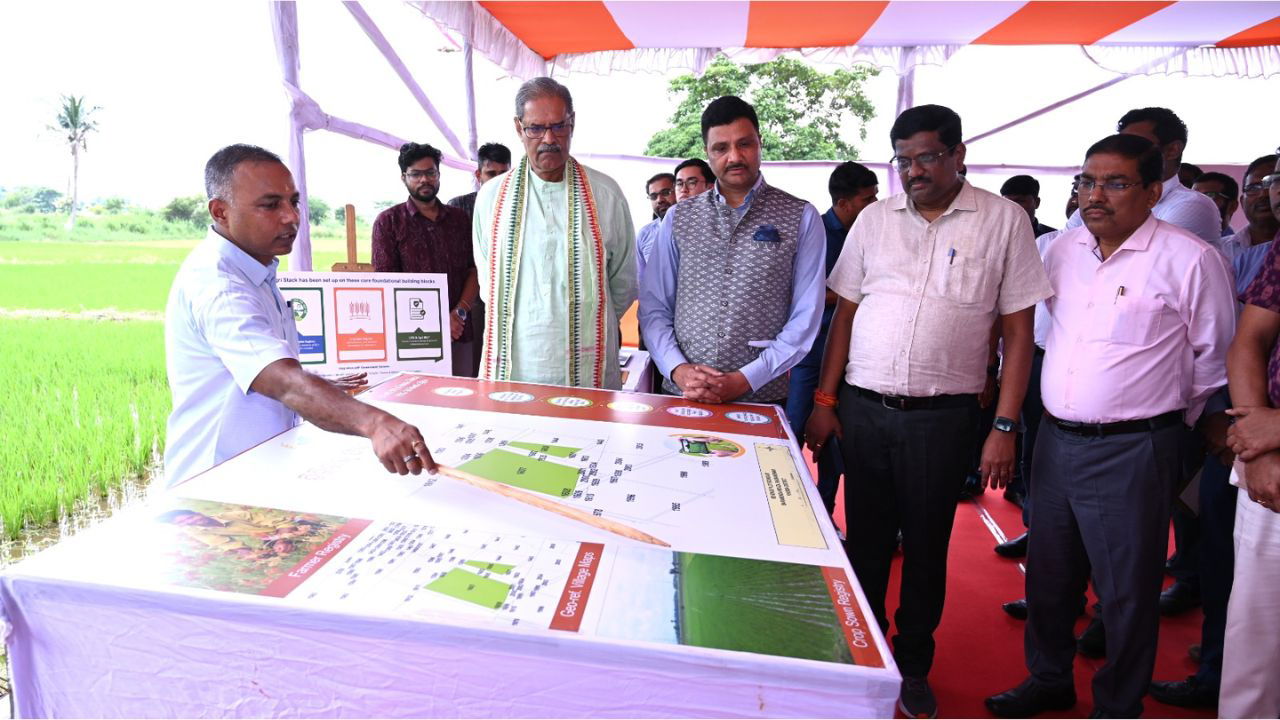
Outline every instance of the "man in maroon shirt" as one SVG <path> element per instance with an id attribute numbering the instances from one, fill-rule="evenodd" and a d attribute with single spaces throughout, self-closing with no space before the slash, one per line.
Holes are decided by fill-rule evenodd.
<path id="1" fill-rule="evenodd" d="M 410 195 L 406 202 L 386 209 L 376 218 L 372 232 L 372 258 L 375 270 L 381 272 L 441 273 L 447 274 L 452 344 L 452 367 L 455 375 L 475 376 L 473 357 L 477 349 L 467 317 L 478 295 L 478 285 L 471 240 L 471 218 L 464 210 L 447 205 L 438 199 L 441 151 L 429 145 L 410 142 L 401 147 L 399 157 L 402 180 Z"/>

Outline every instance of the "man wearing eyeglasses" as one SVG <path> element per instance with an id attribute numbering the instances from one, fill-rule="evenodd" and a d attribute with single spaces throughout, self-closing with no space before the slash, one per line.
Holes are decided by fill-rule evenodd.
<path id="1" fill-rule="evenodd" d="M 986 699 L 987 708 L 999 717 L 1025 717 L 1074 706 L 1074 629 L 1081 594 L 1092 575 L 1106 627 L 1106 662 L 1093 678 L 1094 717 L 1139 717 L 1154 668 L 1162 582 L 1175 484 L 1182 473 L 1185 428 L 1196 423 L 1212 393 L 1225 384 L 1225 354 L 1236 325 L 1230 272 L 1217 251 L 1188 232 L 1154 217 L 1152 210 L 1161 197 L 1162 150 L 1147 139 L 1119 133 L 1095 143 L 1087 152 L 1079 183 L 1079 199 L 1085 226 L 1065 232 L 1048 246 L 1043 261 L 1055 294 L 1045 302 L 1050 322 L 1041 386 L 1045 416 L 1037 438 L 1034 465 L 1035 489 L 1026 571 L 1028 616 L 1025 634 L 1026 663 L 1031 676 L 1014 689 Z"/>
<path id="2" fill-rule="evenodd" d="M 439 200 L 441 151 L 427 144 L 407 143 L 401 147 L 398 159 L 402 181 L 409 194 L 407 202 L 385 209 L 376 219 L 372 229 L 372 260 L 376 272 L 442 273 L 447 275 L 450 316 L 452 373 L 457 376 L 474 376 L 474 341 L 468 315 L 478 296 L 477 271 L 472 252 L 471 222 L 465 210 L 445 204 Z"/>
<path id="3" fill-rule="evenodd" d="M 1221 238 L 1231 237 L 1235 231 L 1230 228 L 1230 219 L 1239 207 L 1237 196 L 1239 189 L 1237 182 L 1229 176 L 1219 172 L 1213 171 L 1202 173 L 1193 183 L 1191 188 L 1212 200 L 1218 209 L 1221 220 Z M 1219 244 L 1219 249 L 1223 251 L 1230 260 L 1233 256 L 1230 251 Z"/>
<path id="4" fill-rule="evenodd" d="M 653 220 L 642 228 L 637 235 L 636 250 L 637 286 L 641 284 L 646 263 L 657 235 L 658 226 L 668 210 L 676 201 L 675 174 L 665 172 L 654 175 L 645 183 L 646 195 L 653 211 Z"/>
<path id="5" fill-rule="evenodd" d="M 472 227 L 481 290 L 485 300 L 487 322 L 480 374 L 484 379 L 585 387 L 621 388 L 621 373 L 618 360 L 619 320 L 636 297 L 635 231 L 624 195 L 614 179 L 578 163 L 569 152 L 576 120 L 570 90 L 551 78 L 539 77 L 522 84 L 516 95 L 514 125 L 526 152 L 510 171 L 483 185 L 477 197 Z"/>
<path id="6" fill-rule="evenodd" d="M 675 186 L 677 203 L 701 194 L 711 188 L 715 181 L 714 173 L 706 161 L 698 158 L 689 158 L 680 163 L 675 170 Z"/>
<path id="7" fill-rule="evenodd" d="M 960 116 L 940 105 L 922 105 L 903 112 L 890 129 L 894 167 L 906 191 L 866 207 L 854 223 L 827 286 L 840 296 L 831 325 L 805 441 L 816 454 L 834 432 L 844 452 L 847 552 L 882 630 L 890 627 L 885 605 L 897 535 L 901 530 L 903 559 L 899 608 L 895 615 L 894 656 L 904 677 L 898 707 L 909 717 L 936 717 L 939 708 L 927 679 L 934 657 L 934 637 L 944 606 L 949 542 L 959 493 L 968 473 L 979 424 L 979 395 L 987 384 L 989 336 L 999 320 L 1005 347 L 1004 379 L 993 427 L 986 435 L 979 468 L 984 482 L 1003 488 L 1012 477 L 1019 412 L 1031 364 L 1033 306 L 1051 293 L 1025 211 L 1014 203 L 969 184 L 960 174 L 966 156 Z"/>

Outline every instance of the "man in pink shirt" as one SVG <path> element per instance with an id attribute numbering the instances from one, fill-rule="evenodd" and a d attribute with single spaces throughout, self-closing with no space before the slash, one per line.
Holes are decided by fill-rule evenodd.
<path id="1" fill-rule="evenodd" d="M 1057 237 L 1043 257 L 1054 295 L 1046 303 L 1050 321 L 1041 383 L 1045 412 L 1035 458 L 1036 493 L 1028 551 L 1026 584 L 1029 613 L 1025 642 L 1029 678 L 1014 689 L 987 699 L 987 708 L 1000 717 L 1028 717 L 1044 711 L 1065 709 L 1075 705 L 1072 665 L 1076 649 L 1073 627 L 1091 567 L 1107 630 L 1107 662 L 1093 677 L 1094 717 L 1138 717 L 1154 666 L 1162 579 L 1174 485 L 1180 470 L 1179 442 L 1186 425 L 1194 424 L 1211 392 L 1225 384 L 1225 354 L 1235 328 L 1232 276 L 1215 249 L 1189 232 L 1152 217 L 1151 210 L 1161 197 L 1161 156 L 1155 145 L 1141 136 L 1119 134 L 1101 140 L 1088 150 L 1079 183 L 1079 201 L 1084 224 Z"/>

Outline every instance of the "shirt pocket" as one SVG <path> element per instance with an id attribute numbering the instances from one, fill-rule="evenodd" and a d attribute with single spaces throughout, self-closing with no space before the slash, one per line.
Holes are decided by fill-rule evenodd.
<path id="1" fill-rule="evenodd" d="M 933 295 L 947 299 L 957 304 L 968 305 L 981 303 L 989 293 L 986 286 L 987 272 L 987 257 L 963 257 L 959 255 L 947 255 L 935 261 L 940 263 L 938 270 L 934 275 L 935 280 L 931 285 Z"/>
<path id="2" fill-rule="evenodd" d="M 1161 317 L 1164 313 L 1165 307 L 1164 303 L 1157 299 L 1140 297 L 1120 296 L 1115 299 L 1111 316 L 1108 340 L 1119 344 L 1145 346 L 1152 344 L 1159 335 L 1161 324 Z"/>

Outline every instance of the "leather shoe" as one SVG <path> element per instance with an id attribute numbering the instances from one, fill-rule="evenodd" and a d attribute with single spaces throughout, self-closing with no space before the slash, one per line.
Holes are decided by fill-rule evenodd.
<path id="1" fill-rule="evenodd" d="M 1176 581 L 1161 593 L 1159 600 L 1159 611 L 1162 616 L 1174 616 L 1188 611 L 1202 604 L 1198 593 L 1184 583 Z"/>
<path id="2" fill-rule="evenodd" d="M 989 712 L 998 717 L 1009 718 L 1022 718 L 1031 717 L 1043 712 L 1066 710 L 1071 709 L 1076 703 L 1075 687 L 1047 688 L 1037 684 L 1029 677 L 1018 686 L 1008 691 L 986 698 L 984 703 Z"/>
<path id="3" fill-rule="evenodd" d="M 1025 532 L 1019 536 L 1008 540 L 995 546 L 994 551 L 999 555 L 1006 558 L 1018 558 L 1025 557 L 1027 553 L 1028 538 L 1028 534 Z"/>
<path id="4" fill-rule="evenodd" d="M 1026 620 L 1028 616 L 1028 607 L 1026 599 L 1024 598 L 1017 600 L 1003 603 L 1001 607 L 1004 612 L 1015 619 L 1020 620 Z"/>
<path id="5" fill-rule="evenodd" d="M 1007 488 L 1003 494 L 1003 498 L 1016 506 L 1020 509 L 1024 507 L 1025 499 L 1025 493 L 1012 490 Z"/>
<path id="6" fill-rule="evenodd" d="M 1190 675 L 1185 680 L 1165 682 L 1151 682 L 1149 694 L 1156 700 L 1167 705 L 1186 708 L 1212 708 L 1217 706 L 1218 696 L 1218 689 L 1210 687 L 1200 682 L 1195 675 Z"/>
<path id="7" fill-rule="evenodd" d="M 1096 659 L 1104 658 L 1106 654 L 1106 648 L 1105 629 L 1101 617 L 1095 615 L 1081 635 L 1077 637 L 1077 651 L 1083 656 Z"/>

